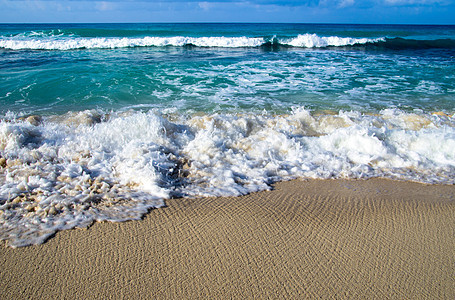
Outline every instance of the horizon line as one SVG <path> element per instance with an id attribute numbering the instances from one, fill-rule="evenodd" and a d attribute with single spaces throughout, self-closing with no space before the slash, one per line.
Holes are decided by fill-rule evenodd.
<path id="1" fill-rule="evenodd" d="M 69 24 L 87 24 L 91 25 L 98 24 L 286 24 L 293 25 L 291 24 L 302 25 L 361 25 L 366 26 L 370 25 L 395 26 L 455 26 L 455 23 L 451 24 L 441 23 L 378 23 L 362 23 L 340 22 L 240 22 L 236 21 L 230 22 L 206 22 L 208 21 L 194 22 L 178 21 L 176 22 L 0 22 L 0 25 L 30 25 L 35 24 L 46 25 Z"/>

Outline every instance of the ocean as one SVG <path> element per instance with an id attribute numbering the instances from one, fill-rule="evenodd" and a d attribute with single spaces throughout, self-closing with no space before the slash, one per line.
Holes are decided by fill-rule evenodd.
<path id="1" fill-rule="evenodd" d="M 434 184 L 455 184 L 455 26 L 296 24 L 0 24 L 0 238 L 15 247 L 41 243 L 60 230 L 88 226 L 95 221 L 120 221 L 140 219 L 149 209 L 163 207 L 166 199 L 175 197 L 236 196 L 269 189 L 274 182 L 293 179 L 358 179 L 380 177 Z"/>

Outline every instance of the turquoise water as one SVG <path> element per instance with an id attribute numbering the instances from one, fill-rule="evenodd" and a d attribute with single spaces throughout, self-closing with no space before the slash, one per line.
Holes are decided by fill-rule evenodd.
<path id="1" fill-rule="evenodd" d="M 307 24 L 0 24 L 0 237 L 15 247 L 41 243 L 58 230 L 87 226 L 96 221 L 120 221 L 138 219 L 150 209 L 161 207 L 170 197 L 236 196 L 271 188 L 271 184 L 279 180 L 318 178 L 322 179 L 341 178 L 355 179 L 380 177 L 436 184 L 455 184 L 455 127 L 454 112 L 455 90 L 455 26 L 335 25 Z"/>
<path id="2" fill-rule="evenodd" d="M 66 25 L 0 25 L 1 77 L 0 90 L 1 112 L 56 113 L 85 109 L 164 108 L 177 107 L 180 111 L 225 112 L 264 110 L 280 113 L 288 111 L 294 105 L 317 109 L 376 111 L 388 107 L 411 109 L 417 108 L 427 111 L 451 111 L 453 107 L 455 34 L 455 26 L 314 25 L 262 24 L 126 24 Z"/>

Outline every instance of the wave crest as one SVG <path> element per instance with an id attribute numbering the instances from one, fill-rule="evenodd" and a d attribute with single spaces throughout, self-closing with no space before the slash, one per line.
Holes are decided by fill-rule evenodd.
<path id="1" fill-rule="evenodd" d="M 330 36 L 322 36 L 308 33 L 289 38 L 279 37 L 268 38 L 264 37 L 226 37 L 222 36 L 202 37 L 175 36 L 167 37 L 150 36 L 133 38 L 129 37 L 79 37 L 72 35 L 65 35 L 59 31 L 51 31 L 53 32 L 20 34 L 15 36 L 0 37 L 0 49 L 17 50 L 65 50 L 88 49 L 106 49 L 148 47 L 181 47 L 190 46 L 210 48 L 254 48 L 272 46 L 279 46 L 301 48 L 359 47 L 367 47 L 373 49 L 388 49 L 392 50 L 415 49 L 430 49 L 434 48 L 455 49 L 455 41 L 451 39 L 431 40 L 418 40 L 399 38 L 361 38 Z"/>
<path id="2" fill-rule="evenodd" d="M 143 47 L 160 47 L 173 46 L 180 47 L 188 45 L 193 45 L 199 47 L 219 47 L 228 48 L 251 47 L 257 47 L 263 45 L 266 41 L 262 38 L 236 37 L 190 37 L 177 36 L 173 37 L 154 37 L 132 38 L 65 38 L 43 39 L 15 39 L 13 38 L 0 40 L 0 48 L 15 50 L 62 50 L 85 49 L 109 49 L 120 48 Z"/>
<path id="3" fill-rule="evenodd" d="M 244 48 L 259 47 L 269 44 L 275 44 L 294 47 L 316 48 L 334 46 L 343 46 L 357 44 L 361 44 L 378 41 L 379 39 L 374 40 L 365 38 L 361 39 L 337 37 L 321 37 L 315 34 L 303 34 L 291 39 L 279 38 L 275 38 L 270 41 L 263 37 L 187 37 L 183 36 L 163 37 L 154 37 L 150 36 L 139 38 L 86 38 L 70 36 L 63 36 L 59 35 L 35 35 L 8 37 L 0 38 L 0 48 L 14 50 L 63 50 L 86 49 L 106 49 L 140 47 L 164 47 L 168 46 L 181 47 L 190 45 L 198 47 L 237 48 Z"/>
<path id="4" fill-rule="evenodd" d="M 303 34 L 296 37 L 287 42 L 282 42 L 282 44 L 289 45 L 295 47 L 314 48 L 333 47 L 348 46 L 357 44 L 361 44 L 372 43 L 380 41 L 384 41 L 384 38 L 373 39 L 363 38 L 337 37 L 339 36 L 322 37 L 315 34 Z"/>

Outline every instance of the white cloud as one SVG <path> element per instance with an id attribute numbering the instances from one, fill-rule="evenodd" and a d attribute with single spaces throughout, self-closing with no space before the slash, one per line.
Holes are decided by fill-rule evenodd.
<path id="1" fill-rule="evenodd" d="M 354 4 L 354 0 L 341 0 L 338 6 L 339 8 L 343 8 L 347 7 L 355 5 Z"/>
<path id="2" fill-rule="evenodd" d="M 205 11 L 208 11 L 210 9 L 211 5 L 212 4 L 206 1 L 204 2 L 200 2 L 199 1 L 198 6 Z"/>
<path id="3" fill-rule="evenodd" d="M 96 2 L 95 8 L 99 11 L 108 11 L 116 9 L 115 3 L 114 5 L 113 2 L 107 1 L 99 1 L 101 2 Z"/>

